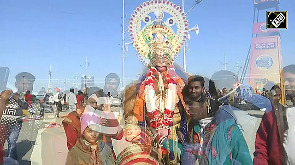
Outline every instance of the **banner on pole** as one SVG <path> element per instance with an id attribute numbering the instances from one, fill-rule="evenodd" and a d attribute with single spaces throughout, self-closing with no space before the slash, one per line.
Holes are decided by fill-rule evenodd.
<path id="1" fill-rule="evenodd" d="M 275 34 L 279 34 L 280 30 L 278 29 L 267 29 L 266 26 L 266 22 L 256 22 L 258 23 L 254 23 L 253 26 L 253 34 L 266 34 L 271 35 L 275 33 Z"/>
<path id="2" fill-rule="evenodd" d="M 257 9 L 261 10 L 269 8 L 277 7 L 280 3 L 280 0 L 254 0 L 254 5 Z"/>
<path id="3" fill-rule="evenodd" d="M 280 40 L 279 36 L 270 36 L 268 37 L 263 37 L 253 38 L 252 41 L 251 51 L 250 62 L 249 67 L 248 82 L 252 87 L 254 89 L 259 89 L 261 90 L 264 86 L 264 85 L 268 83 L 279 84 L 280 82 L 281 59 L 280 44 Z"/>

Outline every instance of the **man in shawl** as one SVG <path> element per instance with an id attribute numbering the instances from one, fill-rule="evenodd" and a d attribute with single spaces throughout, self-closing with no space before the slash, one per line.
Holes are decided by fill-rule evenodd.
<path id="1" fill-rule="evenodd" d="M 178 133 L 179 137 L 183 145 L 182 164 L 193 165 L 198 161 L 199 164 L 215 164 L 213 165 L 238 163 L 241 164 L 252 164 L 252 162 L 250 154 L 242 133 L 235 120 L 228 112 L 219 107 L 220 103 L 213 97 L 208 95 L 205 91 L 204 82 L 204 78 L 200 76 L 190 76 L 187 84 L 184 88 L 183 93 L 185 104 L 184 108 L 180 103 L 180 109 L 182 118 L 181 127 Z"/>

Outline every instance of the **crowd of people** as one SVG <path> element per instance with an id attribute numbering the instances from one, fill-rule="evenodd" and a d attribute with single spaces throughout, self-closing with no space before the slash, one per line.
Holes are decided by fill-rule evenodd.
<path id="1" fill-rule="evenodd" d="M 55 110 L 56 117 L 60 118 L 60 111 L 68 111 L 72 114 L 71 112 L 75 112 L 85 108 L 86 99 L 87 95 L 80 90 L 78 92 L 76 96 L 73 88 L 70 89 L 69 93 L 65 94 L 65 93 L 57 89 L 55 96 L 50 93 L 46 92 L 43 87 L 37 96 L 32 94 L 35 77 L 30 73 L 26 72 L 22 72 L 16 75 L 16 81 L 15 86 L 17 90 L 13 92 L 10 90 L 6 90 L 2 92 L 1 97 L 2 102 L 1 103 L 1 110 L 0 135 L 1 133 L 0 142 L 0 164 L 3 164 L 4 160 L 4 155 L 8 158 L 6 163 L 10 162 L 15 162 L 19 159 L 18 156 L 16 145 L 22 126 L 23 121 L 34 120 L 42 120 L 45 112 L 54 113 Z M 89 105 L 94 104 L 90 100 L 97 94 L 99 96 L 108 96 L 112 98 L 110 94 L 111 93 L 117 97 L 118 93 L 116 93 L 118 86 L 116 83 L 119 83 L 118 77 L 115 73 L 110 73 L 106 78 L 106 82 L 105 89 L 109 91 L 108 93 L 99 94 L 102 90 L 95 91 L 89 87 L 89 91 L 92 95 L 88 101 Z M 4 145 L 7 140 L 8 145 L 7 152 L 8 153 L 4 153 Z M 50 107 L 48 111 L 45 110 Z"/>
<path id="2" fill-rule="evenodd" d="M 2 109 L 1 114 L 0 129 L 1 127 L 0 148 L 0 164 L 3 163 L 4 151 L 4 144 L 7 140 L 8 144 L 7 156 L 12 159 L 17 160 L 17 150 L 16 145 L 20 131 L 21 130 L 24 117 L 23 110 L 28 110 L 31 118 L 35 113 L 36 106 L 35 108 L 36 102 L 36 97 L 32 97 L 34 96 L 29 92 L 33 90 L 33 84 L 36 78 L 31 74 L 27 72 L 22 72 L 18 74 L 17 73 L 16 77 L 15 87 L 16 85 L 17 91 L 13 93 L 8 90 L 2 92 L 1 97 L 3 94 L 5 99 L 1 99 L 6 101 L 1 103 L 6 105 L 4 109 Z"/>
<path id="3" fill-rule="evenodd" d="M 141 60 L 145 59 L 147 70 L 139 79 L 125 87 L 124 91 L 118 92 L 120 79 L 114 72 L 106 76 L 104 89 L 100 89 L 95 87 L 86 89 L 75 94 L 75 89 L 71 88 L 68 94 L 58 91 L 53 97 L 56 109 L 56 117 L 61 118 L 60 112 L 65 108 L 68 113 L 64 118 L 62 122 L 67 140 L 68 152 L 65 165 L 85 164 L 98 165 L 158 164 L 162 165 L 179 164 L 189 165 L 202 164 L 218 165 L 223 164 L 273 164 L 277 165 L 286 164 L 295 164 L 295 156 L 293 151 L 295 142 L 292 120 L 295 112 L 293 107 L 295 94 L 295 64 L 283 68 L 284 84 L 275 85 L 270 89 L 262 90 L 263 99 L 257 96 L 258 90 L 250 88 L 243 88 L 238 83 L 229 90 L 225 88 L 217 89 L 214 80 L 208 80 L 209 87 L 205 87 L 205 78 L 200 75 L 191 75 L 184 78 L 179 76 L 174 65 L 174 60 L 182 45 L 178 40 L 179 34 L 174 34 L 172 28 L 163 21 L 164 11 L 155 11 L 156 19 L 138 32 L 137 37 L 134 41 L 136 49 L 141 56 Z M 33 106 L 34 98 L 31 93 L 33 89 L 34 76 L 26 72 L 16 75 L 16 81 L 15 85 L 18 90 L 15 94 L 8 90 L 3 91 L 0 96 L 0 115 L 1 119 L 0 130 L 0 164 L 3 163 L 5 141 L 8 140 L 8 157 L 17 161 L 16 144 L 22 125 L 22 109 L 29 109 L 30 117 L 33 118 L 36 112 Z M 241 120 L 249 114 L 235 112 L 244 104 L 253 104 L 252 108 L 258 107 L 258 110 L 266 108 L 255 137 L 250 143 L 245 140 L 245 136 L 250 136 Z M 249 145 L 255 145 L 254 153 L 250 152 Z M 49 100 L 49 96 L 45 94 L 45 101 Z M 288 104 L 284 105 L 284 97 Z M 259 104 L 263 100 L 266 104 Z"/>
<path id="4" fill-rule="evenodd" d="M 64 116 L 63 125 L 67 139 L 67 146 L 69 151 L 65 164 L 133 164 L 141 162 L 152 164 L 228 164 L 238 163 L 243 164 L 280 164 L 293 163 L 293 129 L 291 123 L 292 113 L 292 106 L 281 105 L 282 91 L 279 85 L 274 85 L 269 91 L 269 99 L 272 106 L 272 110 L 265 112 L 262 119 L 256 135 L 254 156 L 252 157 L 244 137 L 243 130 L 237 121 L 237 116 L 225 110 L 226 105 L 234 106 L 234 102 L 221 99 L 232 94 L 235 96 L 239 95 L 239 86 L 228 91 L 224 88 L 219 93 L 213 81 L 210 80 L 208 89 L 205 88 L 205 80 L 202 76 L 194 75 L 185 80 L 174 76 L 175 86 L 175 94 L 170 96 L 177 98 L 175 102 L 163 104 L 163 110 L 155 110 L 153 106 L 161 106 L 161 102 L 153 99 L 155 95 L 150 96 L 151 89 L 146 87 L 151 71 L 145 78 L 127 86 L 120 96 L 116 91 L 120 82 L 115 78 L 106 79 L 106 86 L 114 80 L 113 87 L 94 90 L 88 97 L 80 90 L 76 96 L 74 89 L 70 89 L 70 93 L 65 95 L 58 91 L 59 100 L 64 99 L 68 106 L 68 115 Z M 3 163 L 5 140 L 8 144 L 7 157 L 17 160 L 16 143 L 22 124 L 23 117 L 22 110 L 31 106 L 32 102 L 32 96 L 29 90 L 23 95 L 24 101 L 20 99 L 21 93 L 6 90 L 1 93 L 0 100 L 1 123 L 0 127 L 1 135 L 1 162 Z M 295 64 L 285 68 L 293 67 L 294 71 L 284 70 L 284 75 L 290 76 L 285 80 L 286 98 L 293 103 L 294 88 L 291 74 L 295 75 Z M 169 68 L 165 65 L 161 66 L 157 62 L 154 72 L 160 74 L 155 77 L 156 81 L 167 72 Z M 121 108 L 122 116 L 115 113 L 113 102 L 114 97 L 123 100 Z M 162 90 L 169 89 L 169 85 L 164 84 L 171 81 L 167 80 L 163 83 L 164 89 L 156 89 L 155 93 L 161 94 Z M 56 111 L 59 118 L 59 101 L 55 101 Z M 159 84 L 152 84 L 157 88 L 162 88 Z M 173 109 L 173 113 L 169 113 L 168 108 Z M 117 96 L 112 97 L 111 93 Z M 165 64 L 165 60 L 160 62 Z"/>
<path id="5" fill-rule="evenodd" d="M 199 75 L 192 75 L 185 79 L 178 76 L 173 65 L 173 59 L 156 51 L 152 54 L 147 73 L 138 80 L 132 83 L 119 94 L 118 89 L 120 78 L 114 73 L 107 75 L 105 81 L 105 85 L 103 89 L 95 87 L 83 91 L 78 91 L 76 95 L 73 88 L 66 94 L 59 90 L 52 98 L 56 111 L 56 117 L 60 118 L 60 112 L 64 110 L 69 113 L 64 117 L 62 124 L 66 135 L 68 151 L 66 165 L 81 164 L 134 164 L 143 162 L 149 164 L 182 164 L 186 165 L 203 164 L 278 164 L 295 163 L 293 150 L 295 141 L 293 135 L 294 129 L 291 123 L 294 115 L 293 109 L 295 93 L 295 65 L 290 65 L 283 68 L 284 87 L 282 90 L 280 84 L 274 86 L 270 89 L 263 89 L 262 95 L 266 96 L 269 101 L 270 108 L 267 109 L 262 118 L 261 123 L 257 131 L 255 141 L 248 143 L 245 139 L 247 132 L 239 122 L 243 115 L 239 116 L 233 110 L 240 108 L 240 104 L 246 104 L 257 101 L 256 92 L 251 88 L 243 88 L 239 84 L 230 89 L 217 89 L 213 80 L 208 81 L 209 86 L 205 88 L 205 78 Z M 7 157 L 14 160 L 18 160 L 17 155 L 16 144 L 22 125 L 25 110 L 29 110 L 29 118 L 34 118 L 36 111 L 34 107 L 34 97 L 31 93 L 35 78 L 31 73 L 23 72 L 16 76 L 16 93 L 9 90 L 3 91 L 0 96 L 0 115 L 1 119 L 0 128 L 0 164 L 4 163 L 4 143 L 8 141 Z M 51 96 L 46 92 L 43 102 L 48 102 Z M 250 154 L 249 145 L 255 145 L 255 152 Z M 288 104 L 283 105 L 283 97 Z M 44 111 L 40 113 L 44 117 Z"/>

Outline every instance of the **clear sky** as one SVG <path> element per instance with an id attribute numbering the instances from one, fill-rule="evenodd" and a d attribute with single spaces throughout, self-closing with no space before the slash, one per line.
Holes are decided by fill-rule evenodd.
<path id="1" fill-rule="evenodd" d="M 10 67 L 9 84 L 14 85 L 15 75 L 22 71 L 30 72 L 36 77 L 35 92 L 39 91 L 42 86 L 47 88 L 48 80 L 49 65 L 52 65 L 53 87 L 64 87 L 64 81 L 67 88 L 72 88 L 75 76 L 81 77 L 85 72 L 85 59 L 87 55 L 89 62 L 88 75 L 94 76 L 96 85 L 102 87 L 104 78 L 109 72 L 116 72 L 121 78 L 122 72 L 122 51 L 121 47 L 122 39 L 122 0 L 107 1 L 89 0 L 84 1 L 76 0 L 0 0 L 0 48 L 1 66 Z M 191 38 L 188 42 L 187 55 L 187 71 L 194 74 L 199 74 L 209 77 L 215 72 L 224 68 L 224 55 L 228 61 L 227 69 L 237 73 L 237 62 L 241 68 L 245 61 L 251 40 L 254 4 L 252 0 L 204 0 L 188 14 L 189 25 L 190 29 L 197 24 L 200 30 L 199 36 L 191 32 Z M 281 30 L 281 39 L 283 62 L 283 66 L 295 63 L 295 0 L 281 0 L 280 10 L 288 12 L 288 30 Z M 144 67 L 138 59 L 134 48 L 129 44 L 126 56 L 126 83 L 135 79 Z M 145 1 L 139 0 L 125 0 L 125 28 L 127 29 L 130 16 L 135 8 Z M 196 2 L 193 0 L 185 0 L 185 12 Z M 180 53 L 176 62 L 182 65 L 182 53 Z M 259 14 L 261 19 L 265 19 L 265 10 Z M 125 36 L 127 42 L 131 42 L 128 31 Z M 181 5 L 181 0 L 172 0 L 176 4 Z"/>

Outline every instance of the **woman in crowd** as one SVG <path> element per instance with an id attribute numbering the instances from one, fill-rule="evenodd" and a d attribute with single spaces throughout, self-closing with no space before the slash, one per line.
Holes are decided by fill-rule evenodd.
<path id="1" fill-rule="evenodd" d="M 77 111 L 70 112 L 65 118 L 62 123 L 66 134 L 67 140 L 67 146 L 69 150 L 75 145 L 77 140 L 81 135 L 81 127 L 80 118 L 84 111 L 84 107 L 82 107 L 77 109 L 75 110 Z"/>

